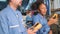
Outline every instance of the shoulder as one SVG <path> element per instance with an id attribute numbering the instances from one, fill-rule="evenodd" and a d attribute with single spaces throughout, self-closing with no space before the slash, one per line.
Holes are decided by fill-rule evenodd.
<path id="1" fill-rule="evenodd" d="M 21 11 L 17 10 L 17 12 L 21 14 Z"/>
<path id="2" fill-rule="evenodd" d="M 1 11 L 0 12 L 0 16 L 4 16 L 6 13 L 6 8 L 5 8 Z"/>
<path id="3" fill-rule="evenodd" d="M 22 16 L 22 15 L 21 11 L 17 10 L 18 13 Z"/>
<path id="4" fill-rule="evenodd" d="M 9 9 L 7 7 L 5 8 L 4 9 L 0 11 L 0 15 L 5 15 L 9 13 Z"/>
<path id="5" fill-rule="evenodd" d="M 37 15 L 34 15 L 33 18 L 39 18 L 39 17 L 38 13 Z"/>

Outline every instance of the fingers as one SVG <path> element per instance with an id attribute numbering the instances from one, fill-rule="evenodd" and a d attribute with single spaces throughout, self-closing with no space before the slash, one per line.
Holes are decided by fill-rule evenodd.
<path id="1" fill-rule="evenodd" d="M 50 18 L 49 21 L 51 24 L 54 24 L 58 22 L 58 19 L 56 19 Z"/>
<path id="2" fill-rule="evenodd" d="M 35 34 L 37 33 L 33 32 L 33 30 L 29 28 L 28 31 L 27 29 L 28 34 Z"/>

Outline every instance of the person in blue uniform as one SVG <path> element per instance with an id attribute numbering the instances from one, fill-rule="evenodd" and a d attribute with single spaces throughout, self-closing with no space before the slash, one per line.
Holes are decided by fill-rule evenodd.
<path id="1" fill-rule="evenodd" d="M 0 13 L 0 34 L 36 34 L 34 30 L 33 32 L 30 28 L 28 29 L 27 30 L 24 26 L 24 24 L 21 12 L 18 10 L 17 9 L 18 6 L 21 6 L 22 2 L 22 0 L 7 0 L 8 2 L 8 3 L 7 7 L 3 9 Z"/>
<path id="2" fill-rule="evenodd" d="M 31 10 L 27 10 L 26 15 L 27 13 L 26 18 L 26 23 L 28 26 L 28 28 L 32 27 L 32 14 Z"/>
<path id="3" fill-rule="evenodd" d="M 36 7 L 33 9 L 37 10 L 38 13 L 32 17 L 33 19 L 33 24 L 38 23 L 42 24 L 42 28 L 38 30 L 37 34 L 48 34 L 50 30 L 50 25 L 58 21 L 57 20 L 57 19 L 50 18 L 48 22 L 45 16 L 47 11 L 46 6 L 43 2 L 36 2 L 33 4 L 37 4 L 33 6 L 33 5 L 31 6 Z"/>

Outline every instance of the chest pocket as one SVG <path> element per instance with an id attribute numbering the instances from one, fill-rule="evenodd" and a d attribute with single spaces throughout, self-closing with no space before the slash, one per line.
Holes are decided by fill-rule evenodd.
<path id="1" fill-rule="evenodd" d="M 47 20 L 43 18 L 42 18 L 40 20 L 39 18 L 39 22 L 43 25 L 41 26 L 45 26 L 47 24 Z"/>
<path id="2" fill-rule="evenodd" d="M 17 19 L 15 18 L 17 17 L 11 16 L 13 17 L 9 16 L 8 19 L 8 23 L 10 32 L 15 32 L 13 33 L 17 32 L 21 32 L 20 27 L 20 25 Z"/>
<path id="3" fill-rule="evenodd" d="M 14 17 L 10 17 L 9 20 L 9 26 L 19 25 L 17 24 L 19 24 L 17 19 Z"/>

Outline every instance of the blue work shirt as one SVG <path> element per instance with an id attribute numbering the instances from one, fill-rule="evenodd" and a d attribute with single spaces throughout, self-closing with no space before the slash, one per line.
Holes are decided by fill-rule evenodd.
<path id="1" fill-rule="evenodd" d="M 26 20 L 27 21 L 32 21 L 32 17 L 31 17 L 27 15 Z"/>
<path id="2" fill-rule="evenodd" d="M 50 27 L 48 26 L 46 18 L 42 16 L 42 15 L 38 13 L 37 15 L 33 16 L 33 24 L 37 23 L 37 22 L 41 24 L 42 24 L 42 28 L 38 30 L 37 34 L 48 34 L 48 33 L 50 29 Z"/>
<path id="3" fill-rule="evenodd" d="M 32 27 L 32 16 L 31 18 L 28 14 L 26 18 L 26 23 L 28 26 L 28 28 Z"/>
<path id="4" fill-rule="evenodd" d="M 15 11 L 8 5 L 7 7 L 0 12 L 0 34 L 27 34 L 26 29 L 24 26 L 23 20 L 21 12 L 17 10 Z"/>

